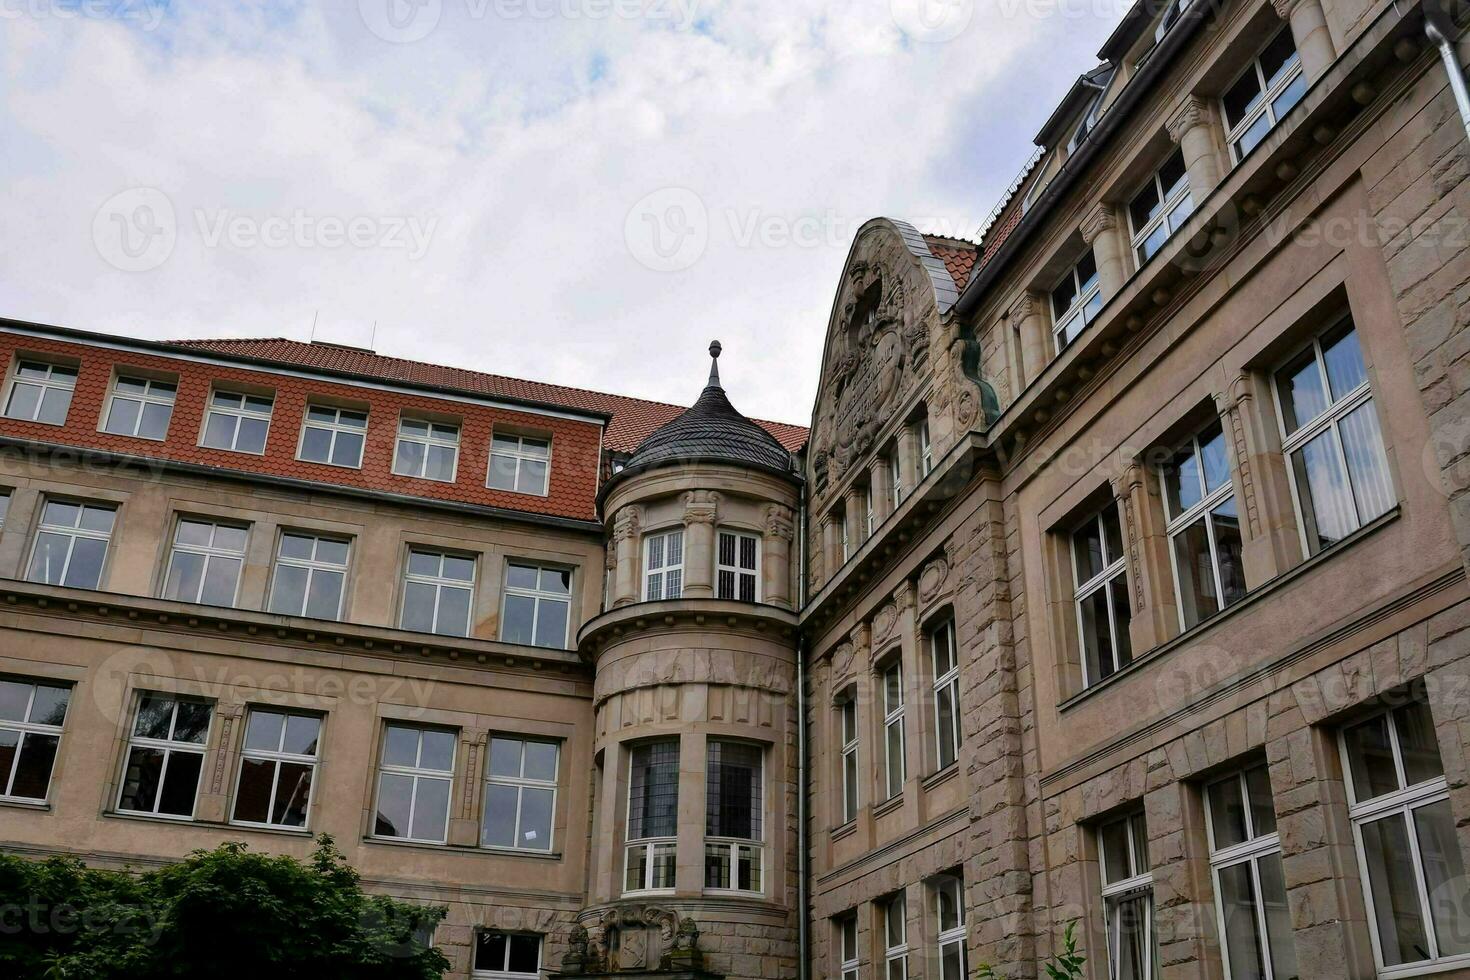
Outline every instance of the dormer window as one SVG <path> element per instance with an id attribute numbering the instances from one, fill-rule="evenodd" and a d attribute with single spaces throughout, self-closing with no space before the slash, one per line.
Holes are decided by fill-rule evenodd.
<path id="1" fill-rule="evenodd" d="M 1055 350 L 1059 355 L 1096 316 L 1103 306 L 1098 272 L 1094 252 L 1089 248 L 1079 261 L 1064 277 L 1059 285 L 1052 290 L 1051 297 Z"/>
<path id="2" fill-rule="evenodd" d="M 1132 243 L 1140 267 L 1146 264 L 1187 220 L 1194 209 L 1186 168 L 1181 149 L 1176 148 L 1133 199 L 1128 208 L 1132 231 Z"/>

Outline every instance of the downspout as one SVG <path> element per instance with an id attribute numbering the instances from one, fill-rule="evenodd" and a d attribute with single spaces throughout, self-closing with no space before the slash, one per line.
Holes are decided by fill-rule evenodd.
<path id="1" fill-rule="evenodd" d="M 1459 34 L 1453 19 L 1445 9 L 1442 0 L 1424 0 L 1425 32 L 1428 38 L 1437 48 L 1446 71 L 1449 81 L 1467 137 L 1470 138 L 1470 94 L 1463 71 L 1460 66 L 1452 39 Z"/>
<path id="2" fill-rule="evenodd" d="M 806 695 L 805 638 L 798 627 L 796 648 L 798 721 L 797 732 L 798 775 L 798 901 L 799 909 L 798 934 L 799 957 L 798 980 L 809 980 L 809 964 L 808 895 L 809 890 L 808 821 L 807 700 Z M 799 490 L 798 538 L 797 613 L 803 609 L 807 600 L 807 527 L 806 484 L 803 480 Z"/>

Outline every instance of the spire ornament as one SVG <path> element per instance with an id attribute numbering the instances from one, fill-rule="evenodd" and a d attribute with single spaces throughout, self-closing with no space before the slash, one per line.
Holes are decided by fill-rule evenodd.
<path id="1" fill-rule="evenodd" d="M 709 346 L 709 352 L 712 359 L 712 363 L 707 386 L 710 387 L 721 388 L 721 383 L 718 371 L 718 359 L 722 351 L 722 344 L 717 340 L 713 340 Z"/>

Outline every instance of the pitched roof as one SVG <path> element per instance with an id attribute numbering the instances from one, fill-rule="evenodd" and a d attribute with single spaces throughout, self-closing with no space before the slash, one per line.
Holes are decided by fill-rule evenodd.
<path id="1" fill-rule="evenodd" d="M 301 368 L 326 370 L 381 381 L 394 381 L 432 386 L 480 396 L 505 398 L 609 414 L 611 418 L 603 441 L 606 450 L 631 454 L 649 435 L 686 411 L 682 406 L 540 382 L 519 379 L 383 355 L 362 349 L 320 342 L 308 343 L 282 338 L 171 340 L 170 346 Z M 804 446 L 808 432 L 805 426 L 754 420 L 787 450 L 793 452 Z"/>
<path id="2" fill-rule="evenodd" d="M 924 238 L 931 252 L 942 261 L 959 289 L 963 291 L 976 261 L 978 254 L 978 246 L 972 241 L 935 234 L 925 234 Z"/>

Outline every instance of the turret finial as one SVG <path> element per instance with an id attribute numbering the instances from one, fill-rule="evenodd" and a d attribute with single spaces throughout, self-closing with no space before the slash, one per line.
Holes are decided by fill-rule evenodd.
<path id="1" fill-rule="evenodd" d="M 718 340 L 714 340 L 710 343 L 709 350 L 712 361 L 711 369 L 708 382 L 708 386 L 713 387 L 721 387 L 720 377 L 718 371 L 718 359 L 722 350 L 722 345 Z"/>

